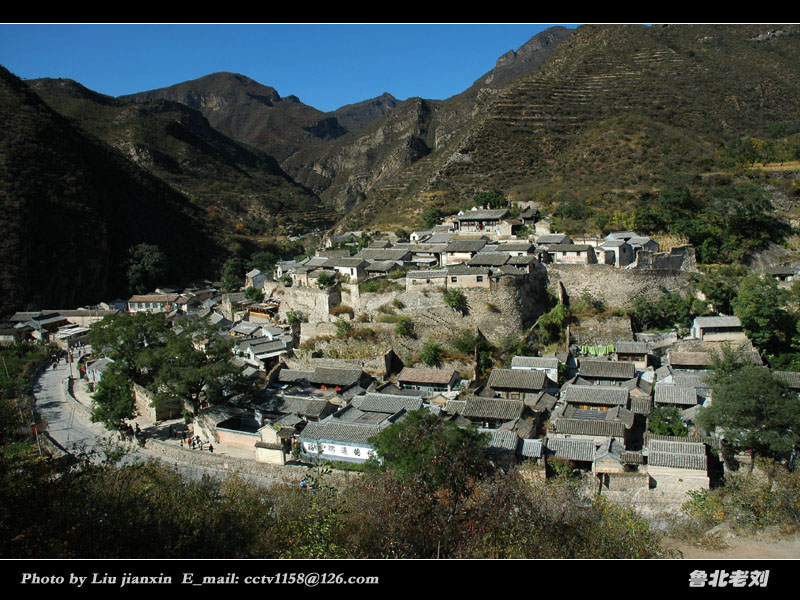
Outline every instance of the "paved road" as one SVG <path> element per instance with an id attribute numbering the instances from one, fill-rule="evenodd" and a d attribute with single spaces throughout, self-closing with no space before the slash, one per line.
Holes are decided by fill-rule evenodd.
<path id="1" fill-rule="evenodd" d="M 93 423 L 75 406 L 73 401 L 66 398 L 64 392 L 66 379 L 70 376 L 70 365 L 61 360 L 56 369 L 47 368 L 34 384 L 34 393 L 38 410 L 43 419 L 43 423 L 53 441 L 66 450 L 74 453 L 84 448 L 91 449 L 101 445 L 103 439 L 107 439 L 109 434 L 101 424 Z M 71 365 L 74 373 L 75 364 Z"/>
<path id="2" fill-rule="evenodd" d="M 102 449 L 106 441 L 118 441 L 118 435 L 107 431 L 102 424 L 92 423 L 88 415 L 88 409 L 66 395 L 66 380 L 72 375 L 77 375 L 74 362 L 70 372 L 70 365 L 61 360 L 56 369 L 47 368 L 34 383 L 34 397 L 45 428 L 53 442 L 65 450 L 75 454 L 85 451 L 97 451 L 95 459 L 98 463 L 105 458 Z M 191 461 L 191 452 L 187 456 L 187 461 L 183 462 L 173 456 L 168 457 L 152 452 L 135 444 L 129 444 L 131 452 L 123 458 L 123 464 L 153 458 L 161 460 L 183 475 L 196 480 L 206 475 L 223 479 L 229 477 L 232 471 L 207 465 L 201 466 Z M 263 477 L 256 475 L 240 473 L 242 478 L 260 485 L 272 485 L 282 480 L 272 475 Z M 247 454 L 240 449 L 217 446 L 216 453 L 218 457 L 227 454 L 234 456 Z M 169 441 L 177 447 L 180 440 Z M 165 438 L 167 434 L 163 433 L 158 437 Z M 297 468 L 286 467 L 296 472 Z"/>

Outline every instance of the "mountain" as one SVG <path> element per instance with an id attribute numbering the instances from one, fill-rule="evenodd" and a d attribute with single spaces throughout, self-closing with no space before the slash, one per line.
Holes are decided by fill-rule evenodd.
<path id="1" fill-rule="evenodd" d="M 222 255 L 222 248 L 210 230 L 204 213 L 179 193 L 102 142 L 79 130 L 72 122 L 55 112 L 21 80 L 0 66 L 0 117 L 4 126 L 0 142 L 0 250 L 0 313 L 27 308 L 73 307 L 127 294 L 126 261 L 130 247 L 143 242 L 157 245 L 168 257 L 172 270 L 170 275 L 177 281 L 208 275 Z"/>
<path id="2" fill-rule="evenodd" d="M 699 177 L 720 171 L 719 160 L 727 145 L 743 136 L 767 138 L 775 127 L 795 132 L 800 124 L 800 25 L 672 25 L 668 26 L 584 25 L 545 46 L 550 56 L 531 71 L 497 88 L 493 85 L 440 102 L 412 98 L 365 127 L 323 144 L 316 144 L 292 155 L 282 165 L 293 178 L 309 187 L 344 216 L 339 227 L 417 225 L 425 207 L 457 208 L 478 193 L 498 187 L 516 200 L 550 201 L 563 195 L 594 199 L 610 209 L 627 210 L 623 199 L 656 189 L 675 173 Z M 512 64 L 513 58 L 497 62 Z"/>
<path id="3" fill-rule="evenodd" d="M 505 54 L 498 58 L 493 69 L 476 80 L 473 85 L 458 96 L 475 96 L 480 89 L 488 87 L 498 88 L 537 69 L 548 60 L 560 42 L 571 34 L 571 30 L 561 26 L 555 26 L 547 29 L 534 36 L 516 51 L 510 50 Z"/>
<path id="4" fill-rule="evenodd" d="M 250 145 L 281 161 L 306 144 L 318 139 L 334 139 L 344 134 L 345 130 L 333 117 L 303 103 L 295 96 L 281 97 L 275 89 L 261 84 L 240 74 L 228 73 L 215 73 L 210 75 L 164 88 L 120 97 L 124 100 L 146 101 L 159 100 L 169 100 L 180 103 L 200 111 L 214 128 L 230 138 Z"/>
<path id="5" fill-rule="evenodd" d="M 353 131 L 361 128 L 367 125 L 373 121 L 387 114 L 396 107 L 399 101 L 389 93 L 385 93 L 380 96 L 372 99 L 344 106 L 330 113 L 346 131 Z"/>
<path id="6" fill-rule="evenodd" d="M 71 80 L 57 79 L 28 80 L 33 90 L 59 113 L 74 120 L 80 127 L 121 152 L 136 164 L 155 175 L 192 199 L 193 203 L 205 210 L 217 226 L 228 232 L 235 232 L 243 228 L 255 236 L 328 227 L 333 221 L 316 196 L 293 181 L 281 168 L 275 159 L 263 152 L 235 141 L 215 129 L 199 111 L 176 101 L 160 99 L 139 101 L 119 99 L 98 94 Z"/>

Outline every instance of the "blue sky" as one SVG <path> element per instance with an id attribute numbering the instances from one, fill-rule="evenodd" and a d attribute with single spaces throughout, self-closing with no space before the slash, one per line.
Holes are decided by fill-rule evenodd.
<path id="1" fill-rule="evenodd" d="M 0 29 L 0 64 L 21 78 L 58 77 L 73 79 L 97 92 L 116 96 L 164 87 L 220 71 L 237 72 L 276 89 L 281 96 L 296 95 L 301 101 L 325 112 L 388 92 L 402 100 L 415 95 L 430 99 L 443 99 L 461 92 L 494 66 L 496 59 L 509 50 L 516 50 L 549 24 L 293 24 L 190 25 L 118 24 L 1 24 Z"/>

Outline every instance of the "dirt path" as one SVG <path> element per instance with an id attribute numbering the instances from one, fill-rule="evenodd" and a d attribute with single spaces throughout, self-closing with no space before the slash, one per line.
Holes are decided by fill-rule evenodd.
<path id="1" fill-rule="evenodd" d="M 680 557 L 686 559 L 800 559 L 800 534 L 795 536 L 776 538 L 766 536 L 752 537 L 738 537 L 724 540 L 725 549 L 711 550 L 696 547 L 676 539 L 667 539 L 667 546 L 681 553 Z"/>

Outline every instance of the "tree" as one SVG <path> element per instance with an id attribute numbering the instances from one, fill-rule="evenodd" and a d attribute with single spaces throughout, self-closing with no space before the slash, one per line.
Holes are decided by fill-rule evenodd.
<path id="1" fill-rule="evenodd" d="M 444 215 L 440 209 L 436 207 L 430 206 L 424 210 L 422 217 L 421 223 L 423 228 L 427 229 L 431 229 L 438 224 Z"/>
<path id="2" fill-rule="evenodd" d="M 103 423 L 108 429 L 115 430 L 121 429 L 125 420 L 134 418 L 136 414 L 135 400 L 131 387 L 131 383 L 126 375 L 124 367 L 121 363 L 114 362 L 106 368 L 94 394 L 92 400 L 91 421 Z"/>
<path id="3" fill-rule="evenodd" d="M 795 328 L 790 315 L 784 307 L 787 296 L 786 292 L 779 288 L 775 278 L 753 274 L 741 279 L 738 293 L 732 303 L 735 315 L 740 319 L 743 329 L 755 346 L 763 352 L 774 354 L 782 353 L 787 347 Z"/>
<path id="4" fill-rule="evenodd" d="M 444 491 L 454 502 L 467 497 L 478 481 L 493 471 L 486 450 L 490 436 L 478 432 L 476 428 L 460 428 L 451 422 L 446 422 L 425 410 L 408 412 L 404 419 L 385 429 L 371 440 L 384 469 L 390 469 L 399 480 L 415 480 L 422 483 L 429 492 Z"/>
<path id="5" fill-rule="evenodd" d="M 255 302 L 259 302 L 263 301 L 264 294 L 261 290 L 252 286 L 250 286 L 245 289 L 245 296 L 246 298 Z"/>
<path id="6" fill-rule="evenodd" d="M 654 408 L 648 417 L 648 428 L 650 432 L 657 435 L 680 436 L 684 436 L 688 435 L 688 429 L 683 422 L 680 411 L 677 407 L 673 406 L 667 407 L 658 407 Z"/>
<path id="7" fill-rule="evenodd" d="M 508 207 L 508 201 L 503 192 L 497 189 L 494 189 L 490 191 L 480 193 L 474 197 L 473 201 L 476 206 L 484 206 L 490 209 L 498 209 Z"/>
<path id="8" fill-rule="evenodd" d="M 700 410 L 697 417 L 698 424 L 709 432 L 718 430 L 731 445 L 739 451 L 750 450 L 759 455 L 772 456 L 778 453 L 790 453 L 800 442 L 800 398 L 789 390 L 785 382 L 760 365 L 744 364 L 728 372 L 715 372 L 712 378 L 713 398 L 711 405 Z"/>
<path id="9" fill-rule="evenodd" d="M 179 400 L 183 403 L 184 409 L 196 417 L 204 403 L 218 404 L 235 396 L 252 392 L 254 384 L 242 375 L 241 370 L 232 363 L 232 339 L 218 335 L 218 328 L 204 320 L 180 323 L 184 330 L 180 334 L 172 336 L 160 351 L 157 374 L 151 386 L 155 404 Z"/>
<path id="10" fill-rule="evenodd" d="M 245 262 L 240 258 L 234 257 L 227 260 L 223 266 L 221 283 L 223 288 L 226 292 L 234 292 L 240 289 L 244 278 L 245 268 Z"/>
<path id="11" fill-rule="evenodd" d="M 321 273 L 317 279 L 317 285 L 319 289 L 326 289 L 332 285 L 335 281 L 333 277 L 326 273 Z"/>
<path id="12" fill-rule="evenodd" d="M 171 334 L 168 328 L 163 313 L 139 312 L 133 315 L 110 315 L 91 325 L 88 338 L 95 352 L 104 354 L 120 364 L 116 369 L 121 369 L 127 379 L 143 384 L 150 382 L 155 371 L 154 358 L 160 348 L 164 345 Z"/>
<path id="13" fill-rule="evenodd" d="M 129 287 L 134 293 L 141 294 L 153 289 L 166 278 L 169 272 L 169 265 L 166 255 L 155 245 L 142 243 L 130 248 L 127 272 Z"/>

